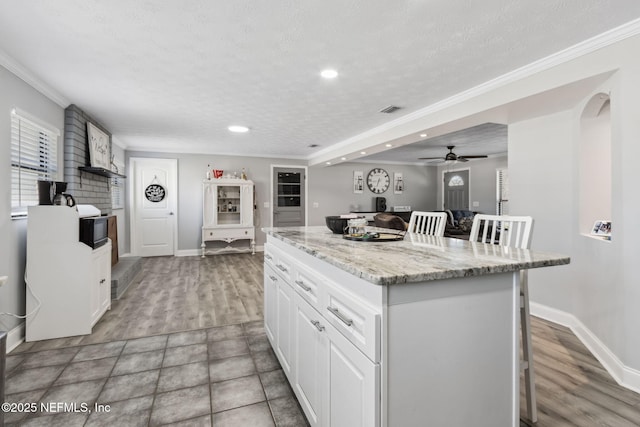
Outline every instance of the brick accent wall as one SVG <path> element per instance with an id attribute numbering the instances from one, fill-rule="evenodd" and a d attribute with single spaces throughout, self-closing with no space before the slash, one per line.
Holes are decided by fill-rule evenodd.
<path id="1" fill-rule="evenodd" d="M 65 109 L 64 142 L 64 173 L 65 181 L 68 182 L 67 192 L 73 196 L 77 204 L 88 204 L 96 206 L 104 214 L 111 214 L 111 197 L 110 178 L 109 178 L 78 170 L 79 166 L 90 166 L 90 159 L 88 150 L 87 127 L 88 121 L 106 133 L 111 140 L 111 135 L 106 128 L 88 115 L 73 103 Z"/>

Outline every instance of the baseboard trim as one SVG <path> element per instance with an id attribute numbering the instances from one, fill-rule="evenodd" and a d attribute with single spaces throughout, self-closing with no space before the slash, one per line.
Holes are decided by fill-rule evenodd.
<path id="1" fill-rule="evenodd" d="M 201 249 L 188 249 L 186 250 L 178 250 L 175 254 L 176 257 L 197 256 L 201 256 L 202 252 L 201 253 Z M 264 252 L 264 246 L 262 245 L 256 245 L 255 247 L 255 251 L 258 252 Z"/>
<path id="2" fill-rule="evenodd" d="M 7 333 L 6 351 L 7 355 L 9 353 L 22 343 L 24 342 L 25 338 L 25 323 L 23 322 L 17 326 Z"/>
<path id="3" fill-rule="evenodd" d="M 620 359 L 591 331 L 576 317 L 572 314 L 534 302 L 530 302 L 530 313 L 535 316 L 568 327 L 603 366 L 615 380 L 619 385 L 640 394 L 640 371 L 624 365 Z"/>

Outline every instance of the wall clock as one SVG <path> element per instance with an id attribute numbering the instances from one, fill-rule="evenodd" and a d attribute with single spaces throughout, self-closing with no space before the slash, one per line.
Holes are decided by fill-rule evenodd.
<path id="1" fill-rule="evenodd" d="M 367 177 L 367 184 L 370 191 L 374 193 L 379 194 L 384 192 L 388 189 L 390 182 L 389 174 L 383 169 L 379 168 L 373 168 L 369 173 Z"/>

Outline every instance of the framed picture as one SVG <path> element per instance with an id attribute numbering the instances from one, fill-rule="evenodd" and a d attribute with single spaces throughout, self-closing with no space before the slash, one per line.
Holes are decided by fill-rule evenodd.
<path id="1" fill-rule="evenodd" d="M 399 172 L 394 172 L 394 194 L 402 194 L 404 189 L 403 173 Z"/>
<path id="2" fill-rule="evenodd" d="M 89 150 L 91 167 L 98 168 L 102 168 L 110 170 L 111 162 L 111 149 L 109 136 L 91 123 L 87 121 L 87 129 Z"/>
<path id="3" fill-rule="evenodd" d="M 363 171 L 354 171 L 353 176 L 353 192 L 356 194 L 362 194 L 364 189 L 364 178 Z"/>
<path id="4" fill-rule="evenodd" d="M 591 232 L 592 235 L 599 236 L 608 237 L 606 236 L 611 236 L 611 221 L 601 220 L 600 220 L 595 221 L 595 222 Z"/>

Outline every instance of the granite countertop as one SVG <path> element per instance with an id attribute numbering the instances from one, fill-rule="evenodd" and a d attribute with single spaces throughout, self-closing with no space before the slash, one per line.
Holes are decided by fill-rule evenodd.
<path id="1" fill-rule="evenodd" d="M 568 264 L 571 260 L 568 256 L 552 253 L 511 248 L 450 238 L 428 236 L 408 233 L 402 241 L 370 242 L 345 240 L 341 235 L 334 234 L 324 226 L 263 228 L 264 232 L 271 236 L 358 277 L 377 285 L 388 285 L 509 272 L 526 269 Z"/>

